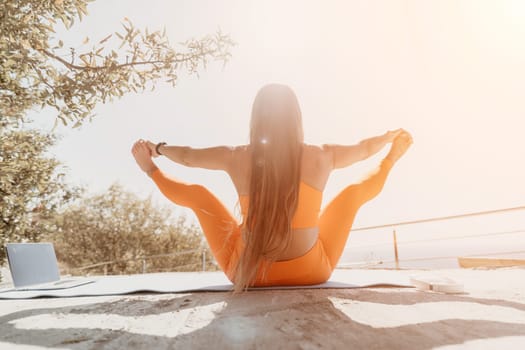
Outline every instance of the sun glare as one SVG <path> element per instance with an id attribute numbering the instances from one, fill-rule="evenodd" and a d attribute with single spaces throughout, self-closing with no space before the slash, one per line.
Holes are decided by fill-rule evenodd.
<path id="1" fill-rule="evenodd" d="M 498 50 L 500 54 L 504 55 L 513 54 L 525 54 L 525 1 L 517 0 L 503 0 L 501 1 L 469 1 L 461 2 L 461 8 L 465 23 L 479 47 Z"/>

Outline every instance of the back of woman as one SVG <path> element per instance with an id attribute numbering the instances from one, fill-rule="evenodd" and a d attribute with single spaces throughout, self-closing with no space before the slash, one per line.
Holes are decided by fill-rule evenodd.
<path id="1" fill-rule="evenodd" d="M 258 93 L 253 104 L 250 126 L 250 144 L 234 147 L 219 146 L 207 149 L 198 149 L 139 141 L 134 146 L 132 151 L 139 165 L 154 181 L 164 195 L 177 204 L 191 208 L 197 216 L 210 247 L 220 267 L 233 282 L 236 292 L 251 286 L 284 285 L 305 285 L 321 283 L 329 278 L 341 255 L 358 209 L 381 191 L 391 167 L 406 151 L 412 142 L 411 135 L 401 129 L 368 139 L 351 146 L 330 145 L 316 146 L 304 144 L 301 112 L 295 93 L 286 85 L 273 84 L 263 87 Z M 150 157 L 163 154 L 179 164 L 225 171 L 229 174 L 237 190 L 243 214 L 242 222 L 238 223 L 232 215 L 212 193 L 203 186 L 185 183 L 166 175 L 155 166 Z M 346 187 L 321 211 L 322 194 L 331 170 L 348 166 L 379 152 L 387 143 L 393 143 L 390 151 L 373 174 L 363 181 Z"/>

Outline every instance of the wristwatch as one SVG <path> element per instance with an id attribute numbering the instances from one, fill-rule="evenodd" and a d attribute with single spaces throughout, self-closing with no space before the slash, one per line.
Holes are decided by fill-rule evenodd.
<path id="1" fill-rule="evenodd" d="M 166 145 L 166 142 L 160 142 L 155 146 L 155 150 L 158 155 L 162 155 L 159 150 L 160 146 L 165 145 Z"/>

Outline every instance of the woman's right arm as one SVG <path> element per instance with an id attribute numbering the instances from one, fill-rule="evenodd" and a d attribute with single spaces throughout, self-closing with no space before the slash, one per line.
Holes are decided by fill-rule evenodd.
<path id="1" fill-rule="evenodd" d="M 393 141 L 397 135 L 404 131 L 402 129 L 398 129 L 393 131 L 389 131 L 382 135 L 366 139 L 354 145 L 323 145 L 323 149 L 332 157 L 332 163 L 333 169 L 337 169 L 347 167 L 355 163 L 368 158 L 377 153 L 387 144 Z"/>
<path id="2" fill-rule="evenodd" d="M 223 170 L 228 171 L 232 163 L 234 147 L 222 146 L 198 149 L 186 146 L 161 145 L 158 149 L 161 155 L 175 162 L 185 166 L 203 168 L 213 170 Z M 156 145 L 148 141 L 148 146 L 150 149 L 153 156 L 158 156 Z"/>

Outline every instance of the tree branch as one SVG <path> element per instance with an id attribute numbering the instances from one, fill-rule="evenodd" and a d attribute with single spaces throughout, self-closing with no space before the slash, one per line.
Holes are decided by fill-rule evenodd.
<path id="1" fill-rule="evenodd" d="M 208 55 L 214 52 L 213 50 L 204 51 L 197 55 L 193 54 L 189 56 L 179 59 L 175 59 L 167 61 L 160 60 L 148 61 L 144 61 L 132 62 L 124 63 L 112 66 L 81 66 L 70 63 L 62 58 L 45 49 L 37 49 L 41 52 L 45 54 L 45 55 L 58 61 L 68 68 L 76 70 L 87 70 L 98 71 L 110 68 L 118 69 L 130 66 L 149 65 L 161 64 L 170 63 L 170 64 L 177 63 L 183 63 L 189 61 L 198 57 Z"/>

